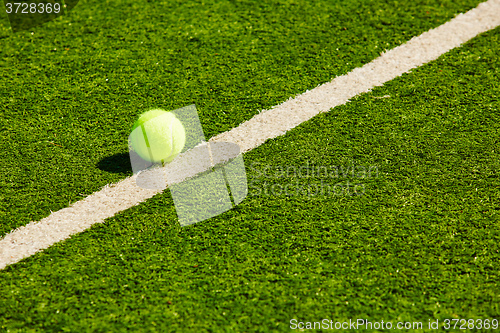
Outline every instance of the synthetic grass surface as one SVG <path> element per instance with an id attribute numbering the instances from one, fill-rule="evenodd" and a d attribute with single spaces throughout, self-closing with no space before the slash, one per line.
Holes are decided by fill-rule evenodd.
<path id="1" fill-rule="evenodd" d="M 292 317 L 302 321 L 337 320 L 363 318 L 375 321 L 427 321 L 432 318 L 498 318 L 500 311 L 499 199 L 500 103 L 498 54 L 500 50 L 500 28 L 479 37 L 433 62 L 313 119 L 281 137 L 270 141 L 245 155 L 251 187 L 249 197 L 234 209 L 213 219 L 183 229 L 178 226 L 172 201 L 168 193 L 156 197 L 45 251 L 0 272 L 0 327 L 14 332 L 61 331 L 94 332 L 116 332 L 128 329 L 139 332 L 228 331 L 288 331 Z M 331 184 L 361 183 L 365 185 L 365 195 L 272 195 L 262 190 L 273 185 L 318 184 L 323 180 Z M 293 170 L 305 166 L 339 166 L 339 177 L 293 177 Z M 363 179 L 363 169 L 372 166 L 373 173 Z M 353 163 L 356 174 L 343 174 Z M 280 170 L 286 170 L 289 174 L 280 178 Z"/>
<path id="2" fill-rule="evenodd" d="M 167 1 L 81 1 L 68 15 L 30 31 L 13 34 L 7 29 L 5 17 L 0 32 L 0 145 L 2 156 L 0 160 L 0 237 L 15 228 L 40 219 L 98 190 L 131 174 L 126 142 L 132 123 L 139 114 L 151 107 L 172 109 L 196 103 L 207 138 L 232 128 L 259 112 L 364 64 L 375 58 L 385 49 L 389 49 L 476 6 L 481 1 L 417 1 L 413 2 L 346 0 L 342 1 L 250 1 L 242 2 L 220 1 Z"/>

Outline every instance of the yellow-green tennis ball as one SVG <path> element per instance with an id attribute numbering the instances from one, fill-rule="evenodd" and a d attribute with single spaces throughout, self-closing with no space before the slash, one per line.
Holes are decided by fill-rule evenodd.
<path id="1" fill-rule="evenodd" d="M 182 124 L 172 112 L 168 112 L 160 109 L 156 109 L 145 112 L 141 115 L 134 124 L 132 128 L 132 132 L 130 136 L 130 142 L 134 151 L 143 159 L 152 162 L 170 162 L 181 152 L 185 144 L 185 130 Z"/>

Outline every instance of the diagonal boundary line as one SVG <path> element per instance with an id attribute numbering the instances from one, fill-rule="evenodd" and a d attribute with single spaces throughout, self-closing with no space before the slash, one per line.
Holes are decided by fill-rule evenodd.
<path id="1" fill-rule="evenodd" d="M 492 29 L 500 25 L 500 0 L 491 0 L 480 4 L 475 8 L 464 14 L 459 14 L 453 19 L 438 27 L 413 38 L 406 43 L 384 53 L 369 63 L 318 87 L 259 114 L 229 131 L 218 135 L 210 140 L 231 142 L 239 145 L 241 150 L 245 152 L 258 146 L 268 139 L 277 137 L 322 112 L 327 112 L 332 108 L 343 104 L 356 95 L 369 91 L 376 86 L 381 86 L 386 82 L 424 64 L 436 59 L 443 54 L 461 45 L 479 34 Z"/>
<path id="2" fill-rule="evenodd" d="M 459 14 L 455 18 L 436 28 L 428 31 L 395 48 L 384 53 L 369 63 L 319 86 L 268 110 L 263 111 L 237 127 L 213 137 L 210 141 L 235 143 L 240 146 L 241 152 L 247 152 L 257 147 L 269 139 L 276 138 L 320 113 L 326 112 L 335 107 L 343 104 L 356 95 L 366 92 L 422 65 L 436 59 L 443 54 L 461 45 L 479 34 L 500 26 L 500 0 L 489 0 L 464 14 Z M 89 228 L 96 223 L 102 223 L 106 219 L 122 211 L 139 204 L 163 191 L 149 190 L 138 187 L 135 183 L 135 175 L 117 183 L 108 185 L 84 199 L 56 212 L 37 222 L 32 222 L 13 231 L 0 240 L 0 270 L 49 247 L 54 244 Z"/>

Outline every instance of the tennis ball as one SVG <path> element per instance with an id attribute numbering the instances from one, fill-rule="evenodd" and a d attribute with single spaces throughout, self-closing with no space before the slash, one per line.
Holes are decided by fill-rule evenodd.
<path id="1" fill-rule="evenodd" d="M 130 137 L 130 143 L 133 149 L 142 159 L 152 162 L 170 162 L 181 152 L 185 144 L 185 128 L 172 112 L 168 112 L 160 109 L 155 109 L 146 112 L 141 115 L 133 125 Z"/>

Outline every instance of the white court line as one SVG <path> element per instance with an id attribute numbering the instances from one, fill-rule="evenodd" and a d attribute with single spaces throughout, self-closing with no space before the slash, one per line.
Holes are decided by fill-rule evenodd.
<path id="1" fill-rule="evenodd" d="M 243 152 L 251 150 L 269 139 L 277 137 L 322 112 L 327 112 L 332 108 L 345 103 L 351 98 L 361 93 L 366 92 L 432 60 L 478 35 L 500 25 L 500 0 L 490 0 L 464 14 L 460 14 L 450 21 L 438 27 L 413 38 L 408 42 L 389 51 L 367 64 L 316 88 L 287 101 L 271 109 L 260 113 L 234 129 L 216 136 L 210 141 L 223 141 L 238 144 Z M 0 269 L 17 262 L 47 248 L 55 243 L 68 238 L 72 235 L 83 231 L 96 223 L 102 223 L 107 218 L 149 199 L 162 191 L 148 190 L 137 187 L 132 176 L 114 184 L 108 185 L 98 192 L 37 222 L 32 222 L 11 232 L 0 241 Z"/>

